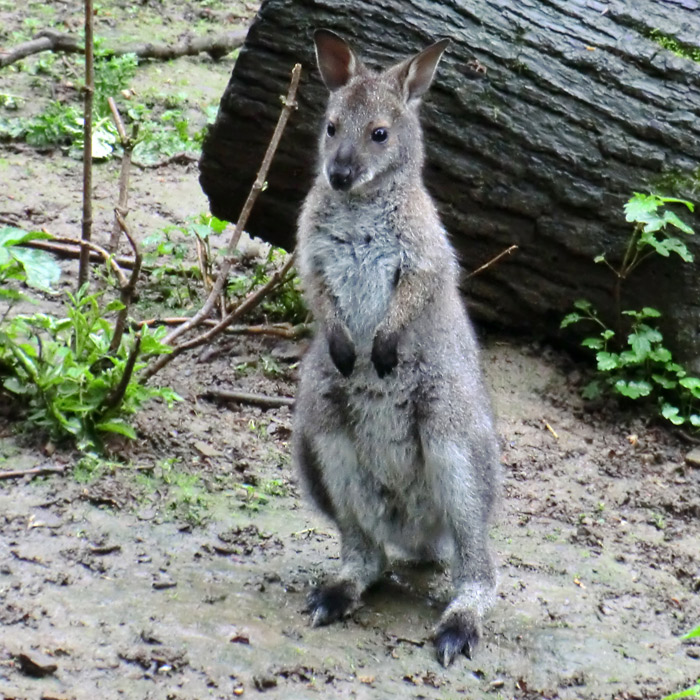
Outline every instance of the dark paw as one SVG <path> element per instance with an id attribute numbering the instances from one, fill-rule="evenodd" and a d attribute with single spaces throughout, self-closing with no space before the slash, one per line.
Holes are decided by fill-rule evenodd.
<path id="1" fill-rule="evenodd" d="M 356 600 L 348 583 L 338 583 L 327 586 L 316 588 L 309 595 L 307 601 L 307 611 L 311 616 L 311 626 L 316 627 L 326 625 L 341 619 L 351 612 L 356 602 Z"/>
<path id="2" fill-rule="evenodd" d="M 435 634 L 434 639 L 437 659 L 444 667 L 448 667 L 462 652 L 470 659 L 480 640 L 481 636 L 480 630 L 478 625 L 471 615 L 454 615 L 441 622 Z"/>
<path id="3" fill-rule="evenodd" d="M 327 337 L 330 355 L 333 362 L 337 368 L 344 377 L 349 377 L 353 370 L 355 364 L 356 356 L 354 345 L 347 330 L 341 324 L 336 324 L 328 329 Z"/>
<path id="4" fill-rule="evenodd" d="M 398 363 L 398 333 L 386 333 L 379 331 L 375 334 L 371 355 L 371 360 L 374 365 L 379 377 L 382 378 L 391 373 Z"/>

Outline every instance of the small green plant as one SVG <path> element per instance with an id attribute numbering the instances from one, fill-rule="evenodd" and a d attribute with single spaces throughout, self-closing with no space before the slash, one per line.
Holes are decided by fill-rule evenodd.
<path id="1" fill-rule="evenodd" d="M 171 351 L 160 342 L 166 330 L 142 328 L 139 334 L 125 332 L 116 349 L 111 347 L 115 328 L 104 316 L 124 308 L 119 300 L 101 305 L 101 294 L 89 294 L 84 287 L 75 296 L 70 294 L 66 318 L 60 318 L 44 313 L 15 316 L 0 323 L 0 379 L 5 390 L 13 395 L 25 408 L 25 417 L 28 423 L 47 430 L 56 438 L 72 436 L 81 449 L 99 446 L 103 433 L 118 433 L 134 439 L 137 434 L 125 418 L 136 411 L 147 400 L 158 397 L 170 402 L 179 398 L 172 390 L 165 388 L 150 388 L 138 382 L 138 371 L 145 365 L 140 358 Z"/>
<path id="2" fill-rule="evenodd" d="M 574 302 L 575 311 L 567 315 L 561 322 L 561 328 L 585 321 L 598 329 L 598 334 L 582 339 L 581 346 L 594 353 L 598 375 L 584 390 L 584 398 L 594 398 L 608 392 L 632 399 L 648 398 L 655 401 L 661 416 L 676 425 L 688 424 L 695 429 L 700 428 L 700 378 L 689 376 L 686 369 L 674 360 L 672 353 L 665 345 L 663 335 L 657 324 L 662 315 L 660 311 L 651 307 L 634 310 L 621 308 L 621 296 L 622 284 L 637 267 L 652 255 L 667 257 L 675 253 L 685 262 L 693 262 L 693 257 L 683 240 L 673 233 L 692 235 L 694 230 L 680 219 L 676 213 L 666 208 L 667 204 L 680 204 L 693 211 L 693 204 L 684 200 L 636 193 L 625 205 L 626 219 L 635 225 L 620 265 L 616 267 L 600 254 L 594 261 L 607 265 L 616 277 L 613 292 L 617 314 L 615 330 L 607 325 L 590 301 L 583 299 Z"/>
<path id="3" fill-rule="evenodd" d="M 698 678 L 697 683 L 693 686 L 686 689 L 663 697 L 661 700 L 679 700 L 682 698 L 700 698 L 700 678 Z M 698 626 L 680 638 L 684 640 L 700 637 L 700 626 Z"/>

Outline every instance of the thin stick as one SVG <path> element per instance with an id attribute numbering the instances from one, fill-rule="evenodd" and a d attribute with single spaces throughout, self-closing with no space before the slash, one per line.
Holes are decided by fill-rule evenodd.
<path id="1" fill-rule="evenodd" d="M 226 327 L 225 332 L 231 335 L 268 335 L 293 340 L 310 334 L 312 330 L 312 324 L 302 323 L 295 325 L 288 323 L 273 324 L 238 325 Z M 168 317 L 164 318 L 153 318 L 138 322 L 138 326 L 171 325 L 179 325 L 187 321 L 189 317 Z M 221 321 L 216 319 L 205 319 L 200 325 L 211 327 L 217 326 Z"/>
<path id="2" fill-rule="evenodd" d="M 119 135 L 123 150 L 119 180 L 119 192 L 117 209 L 125 219 L 128 214 L 128 193 L 132 152 L 138 132 L 138 122 L 134 127 L 132 138 L 127 136 L 125 127 L 114 99 L 109 97 L 108 102 L 113 119 Z M 112 254 L 117 251 L 120 235 L 123 229 L 115 213 L 115 218 L 109 243 L 107 247 Z"/>
<path id="3" fill-rule="evenodd" d="M 293 406 L 295 402 L 294 398 L 284 397 L 279 397 L 248 393 L 223 390 L 210 389 L 200 394 L 200 397 L 214 399 L 223 399 L 231 401 L 259 406 L 267 408 L 274 408 L 286 406 Z"/>
<path id="4" fill-rule="evenodd" d="M 480 273 L 500 260 L 504 256 L 509 254 L 518 249 L 518 245 L 513 244 L 490 260 L 478 268 L 467 275 L 467 278 L 470 278 Z"/>
<path id="5" fill-rule="evenodd" d="M 109 350 L 110 353 L 116 353 L 120 345 L 123 334 L 126 327 L 130 304 L 136 287 L 141 268 L 142 256 L 138 245 L 132 236 L 128 226 L 124 218 L 117 207 L 115 213 L 116 220 L 121 229 L 128 240 L 134 252 L 135 263 L 128 283 L 122 286 L 120 292 L 120 300 L 124 307 L 119 312 L 116 320 L 113 334 Z"/>
<path id="6" fill-rule="evenodd" d="M 78 289 L 89 280 L 89 249 L 86 244 L 90 242 L 92 233 L 92 117 L 94 97 L 94 69 L 93 4 L 92 0 L 85 0 L 85 72 L 83 164 L 83 193 L 82 240 L 78 279 Z"/>
<path id="7" fill-rule="evenodd" d="M 4 480 L 18 478 L 22 478 L 26 476 L 40 476 L 50 474 L 60 474 L 65 472 L 66 467 L 55 467 L 46 466 L 42 467 L 38 467 L 26 470 L 15 470 L 0 472 L 0 480 Z"/>
<path id="8" fill-rule="evenodd" d="M 134 343 L 124 369 L 124 372 L 119 383 L 115 389 L 106 396 L 100 407 L 99 415 L 103 415 L 109 410 L 119 405 L 123 399 L 132 376 L 140 348 L 141 344 L 141 334 L 136 332 Z"/>
<path id="9" fill-rule="evenodd" d="M 200 335 L 191 340 L 174 347 L 171 353 L 162 355 L 144 370 L 141 376 L 143 383 L 186 350 L 202 345 L 218 335 L 239 317 L 259 304 L 270 291 L 280 284 L 293 264 L 295 256 L 293 252 L 282 268 L 275 273 L 267 283 L 254 292 L 250 294 L 234 309 L 230 313 L 207 332 Z"/>
<path id="10" fill-rule="evenodd" d="M 218 300 L 227 280 L 228 273 L 233 262 L 233 255 L 257 198 L 262 190 L 273 158 L 285 127 L 291 113 L 297 106 L 295 98 L 301 72 L 301 65 L 296 63 L 292 71 L 289 89 L 277 124 L 255 181 L 252 186 L 242 210 L 226 250 L 224 260 L 214 285 L 202 308 L 186 323 L 175 329 L 162 341 L 166 344 L 173 344 L 175 340 L 199 324 L 203 319 L 208 317 Z"/>
<path id="11" fill-rule="evenodd" d="M 68 237 L 53 237 L 53 241 L 77 245 L 96 252 L 101 255 L 104 260 L 114 271 L 118 278 L 120 286 L 126 285 L 128 283 L 125 275 L 117 263 L 115 259 L 110 253 L 100 246 L 91 242 L 86 242 L 82 240 Z"/>

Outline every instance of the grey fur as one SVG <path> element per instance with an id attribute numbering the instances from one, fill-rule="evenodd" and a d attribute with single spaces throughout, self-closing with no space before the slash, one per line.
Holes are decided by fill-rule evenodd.
<path id="1" fill-rule="evenodd" d="M 481 635 L 481 621 L 495 598 L 496 573 L 488 544 L 488 525 L 500 478 L 497 439 L 479 365 L 477 344 L 458 292 L 456 261 L 433 203 L 422 182 L 423 148 L 418 109 L 421 94 L 428 88 L 447 41 L 442 41 L 379 74 L 368 71 L 342 39 L 325 29 L 315 35 L 319 69 L 331 93 L 319 149 L 318 174 L 300 215 L 298 234 L 299 267 L 308 300 L 319 328 L 302 365 L 294 423 L 294 460 L 314 501 L 336 523 L 341 535 L 341 569 L 333 583 L 314 592 L 309 600 L 313 624 L 326 624 L 353 610 L 364 590 L 382 574 L 387 562 L 385 545 L 396 545 L 413 557 L 434 559 L 450 547 L 455 594 L 434 634 L 439 661 L 447 666 L 461 651 L 470 654 Z"/>

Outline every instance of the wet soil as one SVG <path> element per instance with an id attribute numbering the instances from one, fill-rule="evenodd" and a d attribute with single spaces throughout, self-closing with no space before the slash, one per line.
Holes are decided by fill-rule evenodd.
<path id="1" fill-rule="evenodd" d="M 112 460 L 94 461 L 17 431 L 15 423 L 0 421 L 0 471 L 46 465 L 67 467 L 63 475 L 0 481 L 0 698 L 121 698 L 188 699 L 248 697 L 291 698 L 559 698 L 563 699 L 656 698 L 691 684 L 700 676 L 700 644 L 678 638 L 700 622 L 700 467 L 686 460 L 690 447 L 660 426 L 610 405 L 590 405 L 580 398 L 584 370 L 569 357 L 531 340 L 511 339 L 483 331 L 483 362 L 498 418 L 506 483 L 492 535 L 501 577 L 498 602 L 486 623 L 484 642 L 472 660 L 464 658 L 445 671 L 434 658 L 429 635 L 451 593 L 446 573 L 397 561 L 349 620 L 326 628 L 310 629 L 304 610 L 307 590 L 338 566 L 338 538 L 332 526 L 306 504 L 289 463 L 291 411 L 211 402 L 200 397 L 209 387 L 294 396 L 296 364 L 305 344 L 271 339 L 221 339 L 218 354 L 182 356 L 156 377 L 185 398 L 172 408 L 153 402 L 137 417 L 138 441 L 112 444 Z M 43 226 L 57 234 L 78 235 L 80 211 L 80 166 L 63 155 L 4 144 L 0 158 L 3 215 L 25 228 Z M 133 227 L 141 236 L 207 210 L 194 166 L 172 165 L 153 171 L 135 171 L 131 193 Z M 96 166 L 97 236 L 109 236 L 118 167 L 114 161 Z M 162 25 L 176 36 L 197 3 L 142 3 L 140 12 L 162 11 L 172 20 Z M 230 65 L 206 63 L 215 82 L 206 89 L 223 92 Z M 161 70 L 195 71 L 202 76 L 202 61 L 183 59 Z M 126 4 L 114 3 L 115 30 L 131 26 Z M 61 2 L 66 14 L 79 3 Z M 39 5 L 28 3 L 24 19 Z"/>

